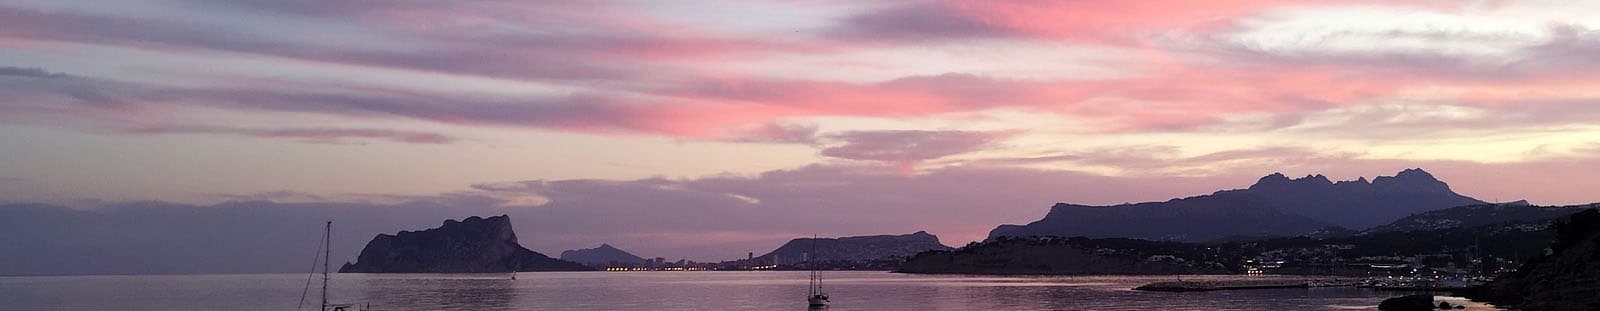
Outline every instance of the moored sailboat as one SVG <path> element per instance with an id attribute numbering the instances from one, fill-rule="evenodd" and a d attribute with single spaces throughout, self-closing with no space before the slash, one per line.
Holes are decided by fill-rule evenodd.
<path id="1" fill-rule="evenodd" d="M 827 294 L 822 291 L 821 284 L 821 279 L 818 273 L 816 265 L 813 261 L 817 237 L 815 234 L 812 241 L 812 252 L 807 254 L 806 262 L 810 271 L 810 276 L 809 291 L 807 300 L 809 306 L 814 308 L 825 307 L 829 302 L 829 298 Z"/>
<path id="2" fill-rule="evenodd" d="M 328 285 L 330 279 L 331 257 L 331 220 L 325 224 L 325 233 L 322 248 L 322 253 L 319 258 L 323 265 L 322 272 L 322 276 L 321 301 L 319 310 L 324 311 L 366 311 L 370 310 L 370 305 L 342 304 L 329 304 Z M 303 309 L 305 300 L 305 293 L 309 291 L 310 281 L 309 276 L 306 288 L 303 292 L 300 306 L 297 310 Z M 312 274 L 316 273 L 315 264 L 318 260 L 314 260 Z"/>

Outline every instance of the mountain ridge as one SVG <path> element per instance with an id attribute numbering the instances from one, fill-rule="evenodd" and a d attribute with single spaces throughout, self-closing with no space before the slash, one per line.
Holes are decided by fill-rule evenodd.
<path id="1" fill-rule="evenodd" d="M 990 232 L 988 239 L 1004 236 L 1030 236 L 1037 235 L 1135 238 L 1157 240 L 1200 241 L 1235 236 L 1294 236 L 1333 226 L 1361 230 L 1384 224 L 1416 213 L 1485 202 L 1453 192 L 1448 185 L 1423 169 L 1405 169 L 1394 175 L 1335 182 L 1320 173 L 1292 179 L 1279 172 L 1262 177 L 1248 188 L 1216 191 L 1211 194 L 1162 201 L 1103 206 L 1056 203 L 1041 220 L 1024 225 L 1000 225 Z"/>

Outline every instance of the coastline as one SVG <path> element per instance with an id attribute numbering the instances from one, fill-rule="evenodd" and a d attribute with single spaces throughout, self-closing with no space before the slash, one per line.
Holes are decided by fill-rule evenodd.
<path id="1" fill-rule="evenodd" d="M 1281 279 L 1271 280 L 1199 280 L 1177 281 L 1163 281 L 1146 284 L 1132 289 L 1143 291 L 1170 292 L 1193 292 L 1237 290 L 1295 288 L 1334 287 L 1355 287 L 1360 284 L 1361 280 L 1356 278 L 1332 277 L 1328 278 Z"/>

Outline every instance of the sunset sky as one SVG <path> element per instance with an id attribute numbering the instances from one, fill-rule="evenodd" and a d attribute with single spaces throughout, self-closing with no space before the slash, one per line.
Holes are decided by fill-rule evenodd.
<path id="1" fill-rule="evenodd" d="M 1038 219 L 1052 202 L 1103 204 L 1156 200 L 1242 187 L 1271 172 L 1353 179 L 1424 167 L 1464 194 L 1486 200 L 1558 204 L 1600 201 L 1600 30 L 1600 1 L 801 1 L 331 1 L 307 0 L 0 1 L 0 202 L 41 202 L 85 208 L 115 202 L 158 201 L 205 205 L 233 201 L 402 203 L 420 200 L 455 205 L 537 208 L 606 206 L 602 218 L 721 206 L 815 219 L 841 233 L 905 233 L 928 229 L 955 246 L 997 225 Z M 797 228 L 773 230 L 725 226 L 703 220 L 633 232 L 650 236 L 737 240 L 809 233 Z"/>

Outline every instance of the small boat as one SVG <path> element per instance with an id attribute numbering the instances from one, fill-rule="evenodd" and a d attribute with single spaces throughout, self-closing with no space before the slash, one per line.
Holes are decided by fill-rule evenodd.
<path id="1" fill-rule="evenodd" d="M 811 260 L 812 255 L 808 253 L 806 261 L 811 273 L 810 275 L 809 294 L 807 300 L 809 307 L 814 308 L 822 308 L 827 306 L 829 302 L 829 298 L 827 294 L 822 291 L 821 284 L 821 279 L 816 266 Z M 815 248 L 817 237 L 814 235 L 812 242 L 812 253 L 815 253 Z"/>
<path id="2" fill-rule="evenodd" d="M 344 304 L 332 304 L 328 302 L 329 297 L 328 292 L 328 283 L 330 279 L 331 257 L 331 220 L 325 225 L 325 237 L 321 250 L 324 251 L 319 258 L 323 265 L 322 274 L 322 283 L 320 311 L 366 311 L 370 310 L 370 305 Z M 306 297 L 305 293 L 309 291 L 310 279 L 308 275 L 307 286 L 303 292 L 299 310 L 304 307 Z M 316 274 L 315 268 L 313 268 L 311 273 Z M 314 260 L 313 267 L 318 260 Z"/>

